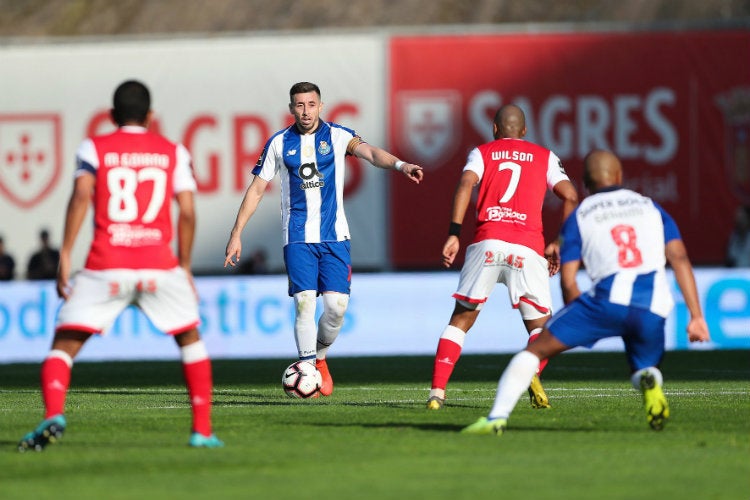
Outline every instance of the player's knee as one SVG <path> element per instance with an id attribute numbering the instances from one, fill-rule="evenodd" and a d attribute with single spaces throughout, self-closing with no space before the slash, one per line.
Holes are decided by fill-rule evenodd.
<path id="1" fill-rule="evenodd" d="M 314 315 L 316 304 L 316 291 L 312 290 L 306 290 L 294 294 L 294 299 L 296 310 L 298 316 L 305 316 Z"/>
<path id="2" fill-rule="evenodd" d="M 348 307 L 349 295 L 338 293 L 330 293 L 326 294 L 323 294 L 324 310 L 324 314 L 326 321 L 333 325 L 340 326 L 343 322 L 344 316 Z"/>
<path id="3" fill-rule="evenodd" d="M 296 309 L 295 326 L 295 332 L 301 328 L 314 328 L 316 305 L 316 291 L 307 290 L 294 294 L 294 300 Z"/>

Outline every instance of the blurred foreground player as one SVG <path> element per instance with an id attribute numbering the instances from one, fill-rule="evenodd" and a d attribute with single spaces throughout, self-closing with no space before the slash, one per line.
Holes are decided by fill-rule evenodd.
<path id="1" fill-rule="evenodd" d="M 192 409 L 192 433 L 189 439 L 189 446 L 211 448 L 224 446 L 211 430 L 212 369 L 206 348 L 197 330 L 199 322 L 198 301 L 192 280 L 191 255 L 195 227 L 194 194 L 196 187 L 188 152 L 185 148 L 147 130 L 151 116 L 149 91 L 141 82 L 125 81 L 114 92 L 111 115 L 118 128 L 114 133 L 85 139 L 78 149 L 74 188 L 68 204 L 57 279 L 57 292 L 64 301 L 58 315 L 52 348 L 41 367 L 41 387 L 45 410 L 44 420 L 19 442 L 19 451 L 40 450 L 59 439 L 65 429 L 64 405 L 74 358 L 92 334 L 106 332 L 123 310 L 131 304 L 138 306 L 158 328 L 174 337 L 180 349 L 184 373 Z M 94 236 L 84 268 L 71 283 L 71 253 L 89 205 L 94 200 Z M 173 255 L 171 244 L 173 230 L 170 206 L 174 197 L 179 209 L 177 228 L 178 256 Z"/>
<path id="2" fill-rule="evenodd" d="M 475 186 L 478 186 L 477 207 L 477 225 L 472 245 L 468 246 L 457 290 L 453 295 L 456 300 L 449 322 L 440 337 L 435 356 L 431 389 L 427 403 L 427 410 L 439 410 L 444 404 L 447 384 L 461 353 L 465 338 L 497 282 L 505 284 L 513 307 L 519 310 L 531 342 L 537 337 L 551 313 L 551 299 L 549 277 L 557 272 L 559 265 L 559 248 L 556 242 L 545 247 L 542 229 L 542 208 L 545 195 L 548 189 L 563 201 L 563 220 L 577 206 L 578 195 L 556 155 L 547 149 L 522 139 L 526 135 L 525 115 L 517 105 L 506 105 L 499 109 L 494 117 L 493 132 L 495 140 L 473 149 L 470 153 L 454 196 L 449 234 L 442 251 L 443 265 L 449 268 L 458 254 L 460 229 Z M 535 408 L 549 408 L 548 398 L 538 378 L 545 366 L 541 366 L 529 386 L 530 404 Z"/>
<path id="3" fill-rule="evenodd" d="M 590 194 L 563 224 L 561 254 L 561 283 L 565 307 L 550 319 L 537 339 L 513 357 L 499 380 L 496 397 L 490 413 L 462 431 L 471 434 L 503 434 L 511 412 L 536 371 L 540 362 L 568 349 L 581 346 L 591 347 L 600 339 L 619 336 L 623 339 L 633 386 L 642 392 L 647 420 L 652 429 L 661 430 L 669 416 L 669 407 L 662 389 L 663 377 L 658 367 L 664 355 L 664 323 L 674 304 L 665 272 L 665 260 L 670 263 L 690 314 L 687 331 L 690 342 L 709 341 L 709 332 L 701 310 L 692 267 L 674 220 L 657 204 L 649 198 L 622 187 L 622 173 L 620 161 L 610 152 L 594 151 L 585 158 L 584 182 Z M 584 295 L 579 291 L 575 277 L 582 262 L 592 281 L 592 288 Z"/>

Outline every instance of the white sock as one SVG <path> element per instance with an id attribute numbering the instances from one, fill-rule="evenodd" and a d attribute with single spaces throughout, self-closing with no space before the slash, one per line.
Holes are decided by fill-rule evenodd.
<path id="1" fill-rule="evenodd" d="M 294 298 L 296 313 L 294 328 L 295 339 L 300 359 L 307 359 L 314 358 L 316 354 L 316 345 L 317 333 L 315 321 L 316 301 L 316 291 L 312 290 L 307 290 L 294 294 Z"/>
<path id="2" fill-rule="evenodd" d="M 631 378 L 631 382 L 633 386 L 636 390 L 641 391 L 640 381 L 642 376 L 647 373 L 651 373 L 653 375 L 657 385 L 662 387 L 663 383 L 663 376 L 661 372 L 658 368 L 654 367 L 648 367 L 637 371 L 632 374 Z"/>
<path id="3" fill-rule="evenodd" d="M 318 322 L 317 339 L 317 359 L 325 359 L 328 349 L 336 339 L 342 327 L 349 300 L 349 295 L 340 293 L 325 293 L 323 296 L 324 311 Z"/>
<path id="4" fill-rule="evenodd" d="M 188 364 L 198 362 L 208 358 L 208 353 L 205 344 L 202 340 L 198 340 L 198 341 L 180 348 L 181 354 L 181 359 L 183 363 Z"/>
<path id="5" fill-rule="evenodd" d="M 516 405 L 521 396 L 527 389 L 532 379 L 538 368 L 540 360 L 535 355 L 525 350 L 518 353 L 513 357 L 500 378 L 493 406 L 489 414 L 489 419 L 502 418 L 507 419 Z"/>

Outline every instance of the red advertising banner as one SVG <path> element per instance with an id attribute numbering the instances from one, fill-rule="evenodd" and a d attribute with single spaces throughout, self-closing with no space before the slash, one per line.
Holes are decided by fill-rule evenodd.
<path id="1" fill-rule="evenodd" d="M 426 171 L 425 182 L 417 186 L 391 178 L 391 253 L 394 266 L 399 269 L 437 268 L 448 227 L 453 194 L 470 149 L 492 139 L 491 120 L 499 105 L 517 103 L 527 114 L 528 139 L 556 152 L 583 197 L 582 158 L 593 148 L 607 149 L 618 155 L 624 164 L 625 185 L 655 199 L 676 219 L 694 264 L 722 264 L 736 208 L 750 203 L 750 31 L 693 31 L 689 32 L 666 32 L 393 37 L 390 47 L 390 148 L 401 158 L 422 165 Z M 560 224 L 560 205 L 550 193 L 545 202 L 545 235 L 548 241 L 555 236 Z M 465 248 L 473 231 L 473 214 L 467 214 L 462 239 Z"/>

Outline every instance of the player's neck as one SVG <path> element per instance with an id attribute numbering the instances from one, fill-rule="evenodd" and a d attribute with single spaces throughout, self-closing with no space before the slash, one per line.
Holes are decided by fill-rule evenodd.
<path id="1" fill-rule="evenodd" d="M 300 128 L 299 124 L 295 124 L 297 130 L 300 135 L 311 135 L 315 134 L 320 127 L 320 120 L 318 120 L 310 129 L 306 130 L 304 130 Z"/>

